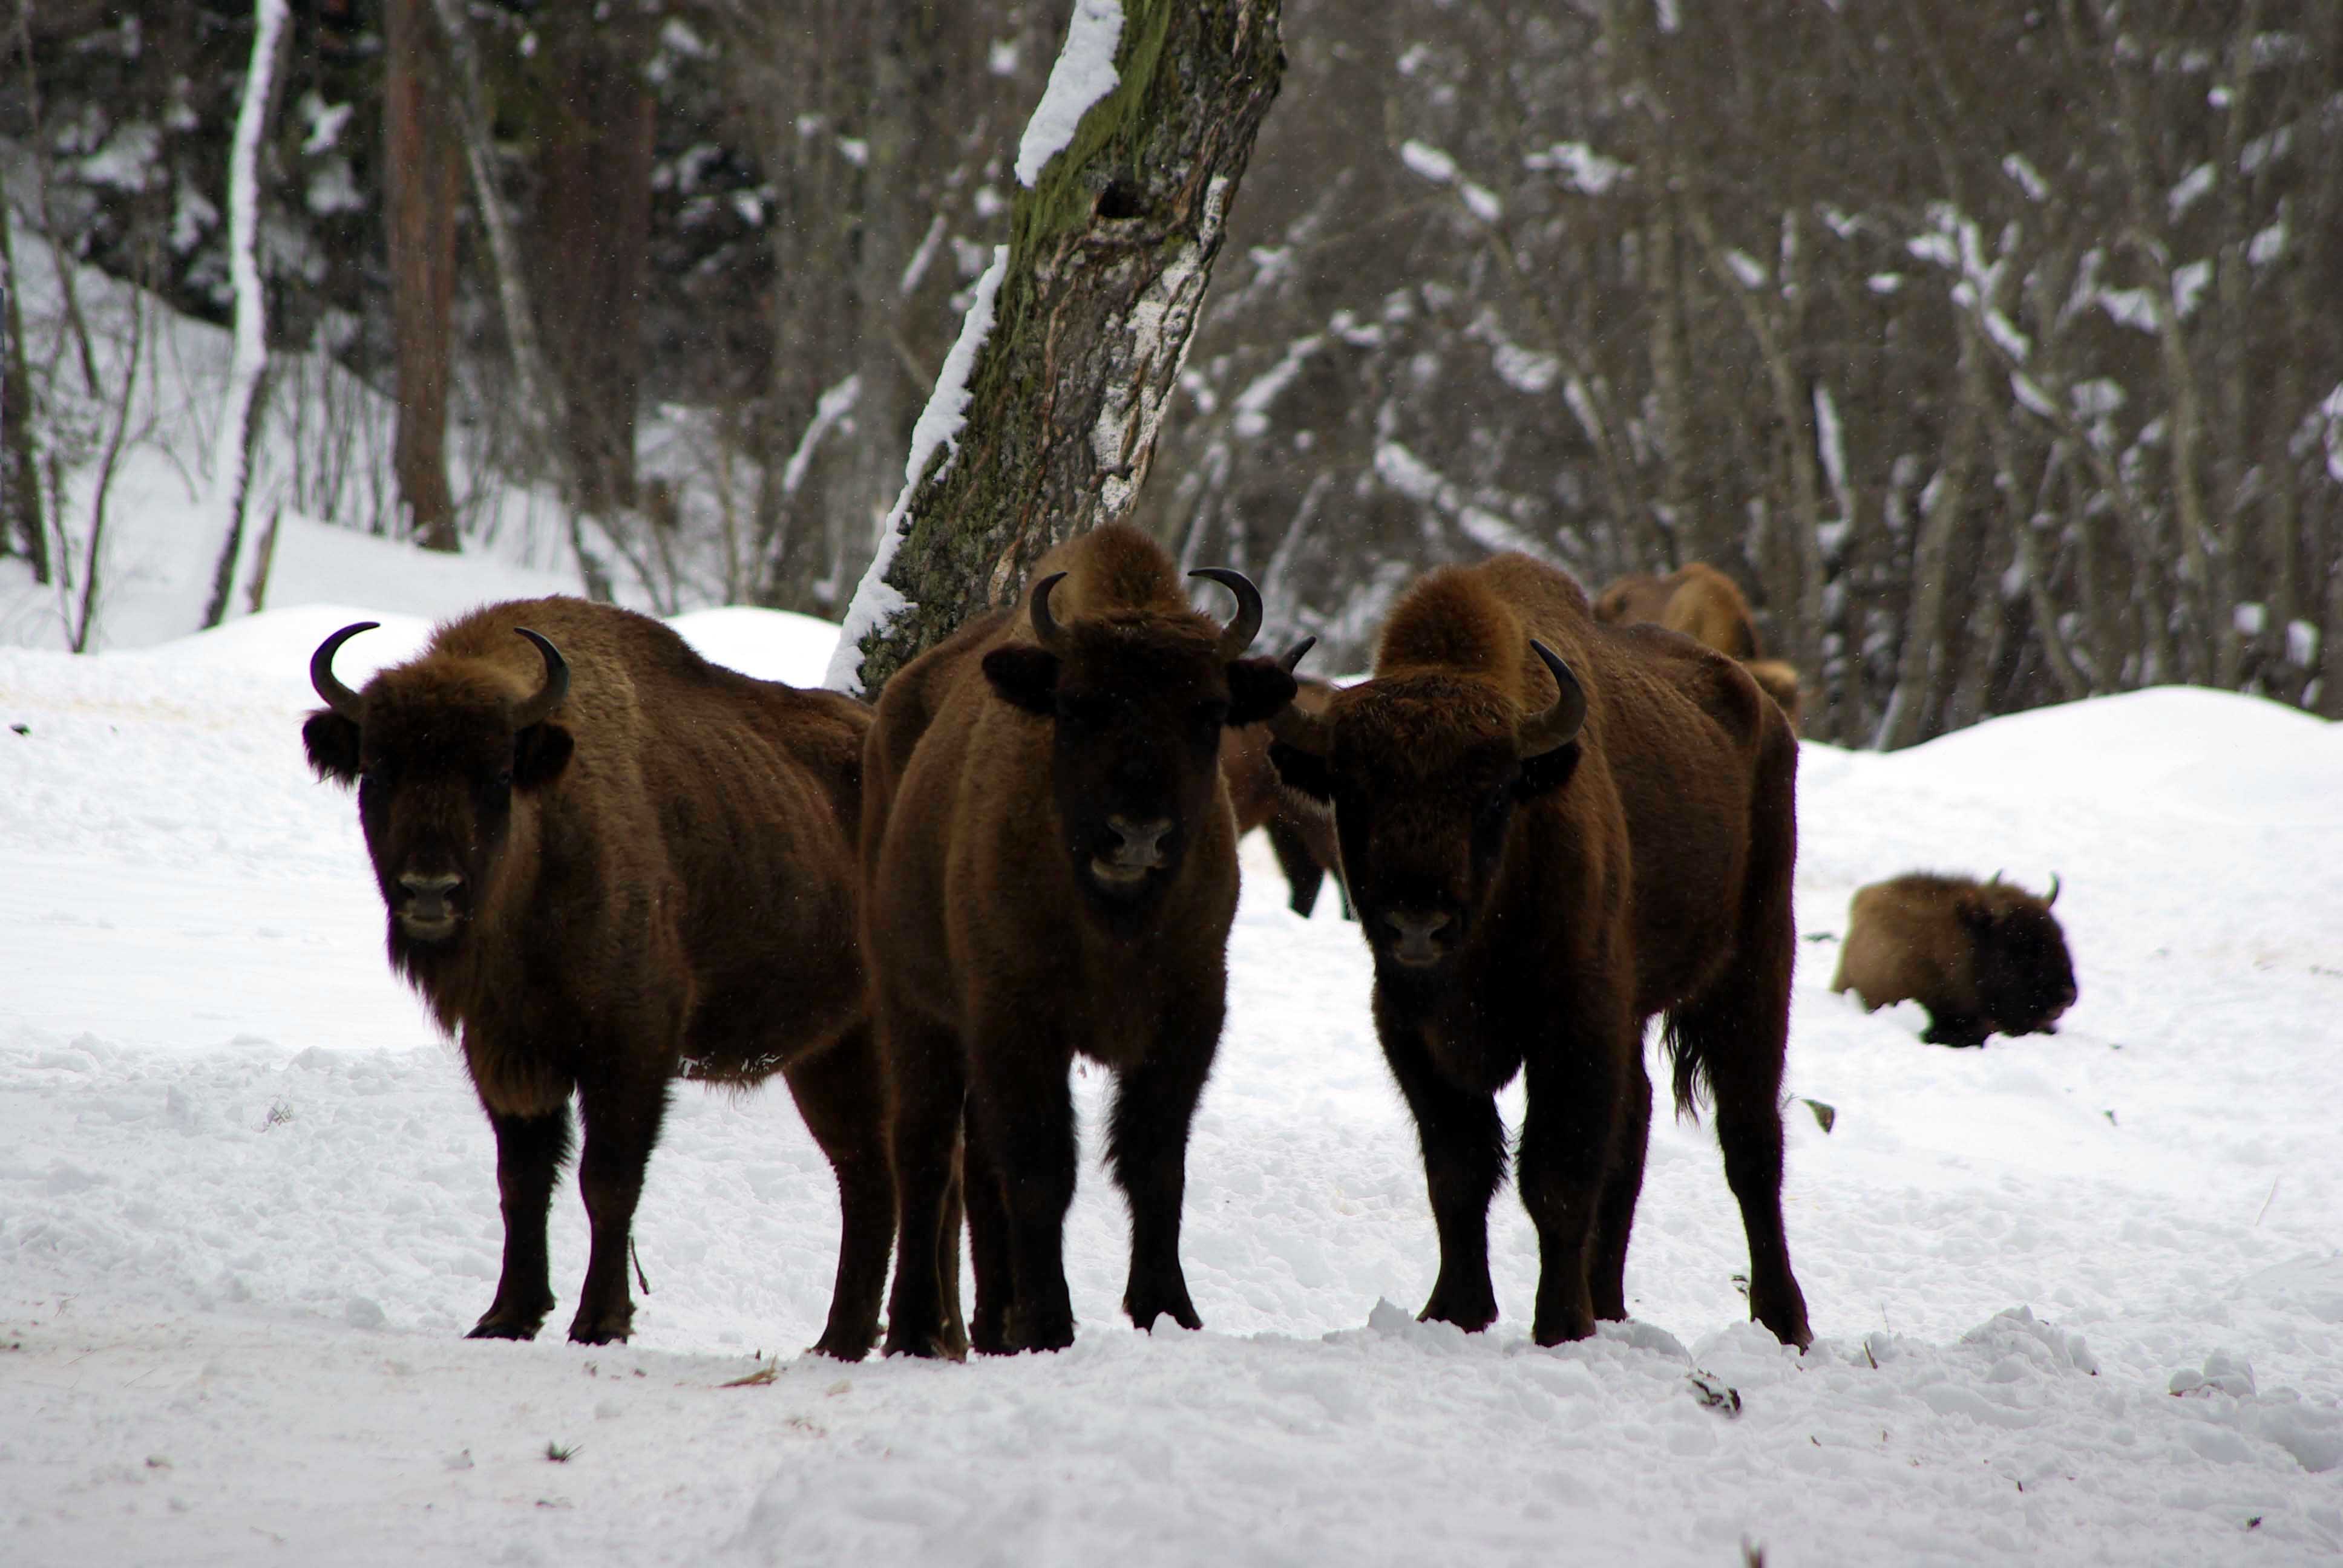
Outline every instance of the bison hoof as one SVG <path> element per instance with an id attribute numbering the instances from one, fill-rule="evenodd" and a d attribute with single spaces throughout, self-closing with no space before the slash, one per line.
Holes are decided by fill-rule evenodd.
<path id="1" fill-rule="evenodd" d="M 1011 1354 L 1021 1348 L 1010 1331 L 1006 1313 L 991 1315 L 979 1313 L 970 1322 L 968 1329 L 968 1346 L 980 1354 L 993 1355 Z"/>
<path id="2" fill-rule="evenodd" d="M 1074 1341 L 1074 1321 L 1070 1312 L 1063 1313 L 1036 1314 L 1024 1322 L 1016 1336 L 1016 1349 L 1021 1352 L 1055 1352 L 1069 1348 Z"/>
<path id="3" fill-rule="evenodd" d="M 1126 1308 L 1135 1328 L 1151 1334 L 1160 1318 L 1169 1317 L 1181 1328 L 1192 1331 L 1201 1330 L 1202 1326 L 1199 1314 L 1184 1294 L 1175 1300 Z"/>
<path id="4" fill-rule="evenodd" d="M 883 1352 L 887 1357 L 910 1356 L 930 1360 L 944 1359 L 959 1361 L 964 1359 L 965 1352 L 955 1352 L 946 1336 L 938 1329 L 922 1332 L 890 1332 L 885 1342 Z"/>
<path id="5" fill-rule="evenodd" d="M 811 1353 L 850 1362 L 861 1361 L 867 1356 L 875 1341 L 875 1332 L 842 1333 L 828 1332 L 809 1349 Z"/>
<path id="6" fill-rule="evenodd" d="M 598 1345 L 615 1342 L 625 1342 L 630 1337 L 631 1326 L 630 1318 L 625 1321 L 591 1322 L 582 1319 L 573 1322 L 568 1330 L 568 1338 L 572 1342 L 588 1345 Z"/>
<path id="7" fill-rule="evenodd" d="M 1496 1320 L 1498 1312 L 1493 1297 L 1482 1300 L 1460 1301 L 1438 1290 L 1417 1316 L 1419 1322 L 1434 1322 L 1450 1323 L 1468 1332 L 1480 1332 Z"/>
<path id="8" fill-rule="evenodd" d="M 468 1332 L 466 1338 L 478 1340 L 529 1341 L 534 1339 L 538 1331 L 536 1326 L 507 1321 L 499 1322 L 483 1320 Z"/>
<path id="9" fill-rule="evenodd" d="M 1590 1338 L 1595 1330 L 1592 1315 L 1570 1314 L 1554 1322 L 1541 1322 L 1534 1325 L 1534 1342 L 1542 1346 L 1552 1346 Z"/>

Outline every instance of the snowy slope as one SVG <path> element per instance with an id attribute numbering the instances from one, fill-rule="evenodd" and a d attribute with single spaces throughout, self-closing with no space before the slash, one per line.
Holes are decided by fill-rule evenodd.
<path id="1" fill-rule="evenodd" d="M 1118 1314 L 1126 1227 L 1110 1184 L 1087 1158 L 1068 1243 L 1081 1338 L 1068 1353 L 958 1366 L 810 1361 L 832 1268 L 837 1212 L 826 1171 L 782 1094 L 679 1094 L 637 1228 L 649 1285 L 629 1347 L 473 1344 L 458 1338 L 491 1294 L 499 1242 L 489 1136 L 454 1060 L 382 962 L 381 923 L 347 797 L 309 780 L 297 741 L 309 648 L 347 618 L 387 621 L 345 650 L 347 679 L 419 645 L 426 621 L 348 608 L 327 581 L 316 603 L 156 648 L 86 658 L 0 648 L 0 1561 L 15 1563 L 1739 1563 L 1745 1539 L 1776 1563 L 2329 1563 L 2343 1544 L 2343 734 L 2246 698 L 2166 689 L 2019 716 L 1891 757 L 1805 748 L 1793 1091 L 1836 1108 L 1834 1132 L 1792 1102 L 1787 1221 L 1819 1341 L 1802 1359 L 1742 1320 L 1740 1228 L 1705 1127 L 1657 1125 L 1628 1278 L 1635 1323 L 1553 1352 L 1528 1344 L 1534 1241 L 1509 1191 L 1493 1211 L 1501 1322 L 1476 1338 L 1412 1322 L 1437 1261 L 1412 1132 L 1373 1045 L 1363 947 L 1330 907 L 1298 921 L 1257 839 L 1232 950 L 1231 1026 L 1192 1145 L 1184 1256 L 1206 1332 L 1136 1336 Z M 1921 865 L 2063 882 L 2083 996 L 2059 1033 L 1959 1052 L 1919 1045 L 1916 1007 L 1865 1016 L 1826 988 L 1853 888 Z M 797 618 L 733 609 L 679 621 L 710 655 L 760 674 L 816 679 L 834 634 Z M 573 1296 L 584 1262 L 583 1211 L 568 1190 L 554 1209 L 556 1292 Z M 1704 1402 L 1694 1369 L 1740 1395 L 1736 1418 Z M 1101 1080 L 1080 1084 L 1093 1152 Z"/>

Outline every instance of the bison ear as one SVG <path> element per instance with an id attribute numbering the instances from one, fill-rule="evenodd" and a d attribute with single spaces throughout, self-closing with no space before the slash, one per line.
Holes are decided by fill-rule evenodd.
<path id="1" fill-rule="evenodd" d="M 1273 768 L 1284 787 L 1322 809 L 1331 806 L 1331 770 L 1326 759 L 1280 741 L 1272 741 L 1269 753 Z"/>
<path id="2" fill-rule="evenodd" d="M 1026 711 L 1044 718 L 1055 715 L 1055 690 L 1060 669 L 1058 655 L 1031 644 L 1012 643 L 990 650 L 982 660 L 984 673 L 997 693 L 1005 700 Z"/>
<path id="3" fill-rule="evenodd" d="M 1557 791 L 1564 786 L 1574 774 L 1582 755 L 1582 747 L 1578 741 L 1573 740 L 1545 752 L 1522 759 L 1519 776 L 1513 787 L 1515 798 L 1521 800 L 1531 799 Z"/>
<path id="4" fill-rule="evenodd" d="M 515 739 L 514 787 L 523 791 L 536 790 L 552 782 L 563 770 L 574 752 L 574 737 L 567 728 L 547 720 L 520 729 Z"/>
<path id="5" fill-rule="evenodd" d="M 1226 722 L 1232 728 L 1263 722 L 1291 703 L 1299 689 L 1293 676 L 1279 661 L 1257 656 L 1231 661 L 1226 671 L 1232 699 Z"/>
<path id="6" fill-rule="evenodd" d="M 303 738 L 309 763 L 320 779 L 331 779 L 347 786 L 355 783 L 361 770 L 359 726 L 328 708 L 314 710 L 303 725 Z"/>

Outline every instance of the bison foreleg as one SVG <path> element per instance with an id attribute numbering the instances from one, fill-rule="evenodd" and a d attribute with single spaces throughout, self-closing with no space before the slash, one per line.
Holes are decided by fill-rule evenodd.
<path id="1" fill-rule="evenodd" d="M 962 1354 L 946 1321 L 959 1319 L 956 1282 L 948 1290 L 942 1261 L 945 1247 L 957 1248 L 956 1228 L 946 1224 L 965 1096 L 965 1063 L 958 1036 L 906 1012 L 889 1010 L 882 1020 L 882 1050 L 890 1090 L 890 1145 L 898 1205 L 897 1271 L 889 1303 L 885 1353 L 939 1357 Z"/>
<path id="2" fill-rule="evenodd" d="M 1598 1218 L 1613 1169 L 1623 1102 L 1626 1100 L 1624 1042 L 1605 1040 L 1564 1043 L 1532 1055 L 1526 1062 L 1526 1113 L 1520 1141 L 1516 1178 L 1521 1196 L 1539 1235 L 1541 1264 L 1532 1337 L 1544 1346 L 1586 1338 L 1594 1332 L 1594 1309 L 1592 1282 Z"/>
<path id="3" fill-rule="evenodd" d="M 488 1115 L 498 1145 L 498 1181 L 505 1233 L 502 1269 L 495 1301 L 468 1335 L 473 1338 L 532 1340 L 554 1304 L 548 1276 L 547 1225 L 551 1192 L 559 1170 L 570 1152 L 570 1121 L 566 1105 L 545 1117 Z"/>
<path id="4" fill-rule="evenodd" d="M 628 1277 L 631 1226 L 650 1155 L 659 1136 L 669 1092 L 666 1060 L 658 1059 L 631 1073 L 614 1061 L 605 1074 L 581 1085 L 580 1106 L 585 1129 L 578 1178 L 590 1227 L 589 1261 L 578 1310 L 568 1332 L 570 1341 L 589 1345 L 625 1341 L 630 1335 L 633 1309 Z"/>
<path id="5" fill-rule="evenodd" d="M 1458 1087 L 1441 1075 L 1413 1031 L 1391 1030 L 1383 1038 L 1386 1057 L 1414 1116 L 1441 1250 L 1440 1270 L 1432 1294 L 1419 1315 L 1421 1320 L 1451 1322 L 1469 1332 L 1479 1332 L 1497 1318 L 1497 1309 L 1489 1271 L 1486 1231 L 1487 1210 L 1504 1171 L 1503 1129 L 1492 1095 Z"/>
<path id="6" fill-rule="evenodd" d="M 1956 1048 L 1983 1047 L 1993 1030 L 1988 1020 L 1948 1012 L 1932 1014 L 1930 1024 L 1920 1036 L 1921 1041 Z"/>
<path id="7" fill-rule="evenodd" d="M 998 1166 L 1006 1210 L 1014 1290 L 1010 1337 L 1021 1351 L 1061 1350 L 1071 1344 L 1075 1327 L 1062 1261 L 1063 1224 L 1076 1183 L 1076 1132 L 1067 1074 L 1071 1060 L 1067 1053 L 1030 1038 L 1031 1020 L 1020 1020 L 1026 1039 L 995 1037 L 979 1046 L 970 1084 L 970 1108 L 986 1148 Z"/>
<path id="8" fill-rule="evenodd" d="M 887 1152 L 883 1115 L 884 1097 L 875 1047 L 868 1025 L 858 1024 L 830 1046 L 784 1070 L 785 1078 L 804 1120 L 832 1167 L 840 1191 L 841 1233 L 836 1278 L 827 1325 L 813 1351 L 848 1362 L 862 1359 L 877 1341 L 880 1310 L 895 1226 L 894 1186 Z"/>
<path id="9" fill-rule="evenodd" d="M 1123 1305 L 1136 1328 L 1151 1332 L 1158 1316 L 1168 1315 L 1183 1329 L 1195 1330 L 1202 1326 L 1186 1285 L 1179 1254 L 1186 1149 L 1195 1107 L 1209 1072 L 1220 1021 L 1216 1018 L 1201 1048 L 1188 1041 L 1167 1042 L 1140 1065 L 1119 1077 L 1111 1115 L 1107 1156 L 1117 1181 L 1126 1195 L 1131 1220 L 1131 1259 Z"/>
<path id="10" fill-rule="evenodd" d="M 1001 1172 L 974 1117 L 967 1117 L 963 1176 L 964 1201 L 974 1282 L 974 1310 L 967 1326 L 970 1347 L 984 1354 L 1007 1354 L 1020 1348 L 1013 1340 L 1015 1285 L 1010 1235 L 1010 1217 L 1002 1189 Z"/>
<path id="11" fill-rule="evenodd" d="M 1602 1321 L 1624 1321 L 1628 1317 L 1624 1289 L 1624 1265 L 1646 1161 L 1653 1098 L 1649 1075 L 1639 1050 L 1631 1060 L 1614 1162 L 1603 1190 L 1589 1277 L 1594 1316 Z"/>

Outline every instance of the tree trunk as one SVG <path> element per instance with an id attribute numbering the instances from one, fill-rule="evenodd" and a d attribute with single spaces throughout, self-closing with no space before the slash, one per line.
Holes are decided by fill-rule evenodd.
<path id="1" fill-rule="evenodd" d="M 1083 111 L 1072 66 L 1114 10 L 1111 0 L 1081 0 L 1058 68 L 1026 134 L 1011 242 L 996 257 L 917 430 L 905 492 L 849 615 L 830 683 L 874 697 L 890 673 L 983 608 L 1012 601 L 1034 561 L 1053 544 L 1129 513 L 1145 477 L 1243 171 L 1282 72 L 1278 0 L 1128 0 L 1112 52 L 1116 78 Z"/>
<path id="2" fill-rule="evenodd" d="M 51 572 L 46 526 L 44 518 L 33 434 L 33 405 L 24 347 L 24 331 L 6 200 L 0 199 L 0 558 L 19 550 L 29 562 L 35 583 L 47 585 Z"/>
<path id="3" fill-rule="evenodd" d="M 605 521 L 635 506 L 635 417 L 642 371 L 642 299 L 647 282 L 656 103 L 639 76 L 649 41 L 633 11 L 627 21 L 597 21 L 588 0 L 566 0 L 544 27 L 556 103 L 539 138 L 532 296 L 549 372 L 561 384 L 559 439 L 572 506 Z"/>
<path id="4" fill-rule="evenodd" d="M 258 268 L 259 167 L 261 148 L 277 85 L 278 66 L 291 26 L 287 0 L 256 0 L 254 45 L 234 133 L 229 177 L 229 266 L 235 297 L 234 342 L 227 388 L 214 446 L 208 507 L 221 529 L 222 552 L 202 626 L 219 626 L 231 610 L 235 588 L 245 571 L 247 504 L 252 455 L 257 433 L 267 364 L 266 297 Z"/>
<path id="5" fill-rule="evenodd" d="M 408 531 L 428 549 L 453 552 L 459 548 L 454 502 L 447 477 L 445 439 L 452 364 L 451 337 L 461 166 L 458 146 L 441 116 L 430 111 L 435 78 L 426 0 L 386 0 L 385 204 L 397 400 L 393 461 L 398 500 Z"/>

